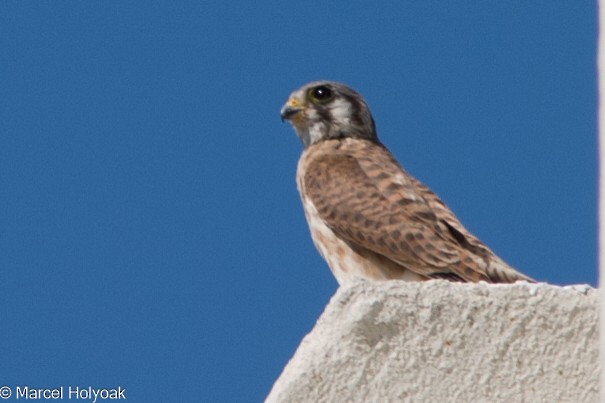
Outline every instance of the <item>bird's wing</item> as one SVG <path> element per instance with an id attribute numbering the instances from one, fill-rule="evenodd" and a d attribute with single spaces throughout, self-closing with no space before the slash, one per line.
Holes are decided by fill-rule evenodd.
<path id="1" fill-rule="evenodd" d="M 311 199 L 321 217 L 337 236 L 358 247 L 373 251 L 421 275 L 470 281 L 491 281 L 485 271 L 488 262 L 466 249 L 464 235 L 453 226 L 440 219 L 424 197 L 417 189 L 413 179 L 402 170 L 387 150 L 378 145 L 363 148 L 363 153 L 356 155 L 351 150 L 324 154 L 311 161 L 305 170 L 304 185 L 307 196 Z"/>
<path id="2" fill-rule="evenodd" d="M 497 256 L 477 238 L 467 230 L 453 213 L 429 188 L 411 176 L 410 179 L 415 189 L 426 201 L 435 214 L 438 220 L 442 222 L 447 226 L 449 231 L 456 239 L 466 251 L 470 252 L 474 255 L 488 262 L 485 272 L 492 282 L 499 283 L 513 283 L 516 281 L 523 280 L 529 282 L 535 282 L 535 280 L 511 267 Z"/>

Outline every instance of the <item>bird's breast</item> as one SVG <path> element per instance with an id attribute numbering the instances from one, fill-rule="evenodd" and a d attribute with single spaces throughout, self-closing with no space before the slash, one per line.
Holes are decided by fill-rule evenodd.
<path id="1" fill-rule="evenodd" d="M 310 197 L 307 196 L 304 184 L 305 163 L 301 157 L 297 174 L 297 184 L 303 206 L 304 212 L 313 242 L 320 254 L 324 258 L 337 281 L 341 285 L 360 279 L 369 280 L 379 280 L 398 279 L 414 281 L 424 280 L 425 278 L 399 265 L 383 256 L 361 247 L 357 247 L 338 236 L 324 221 Z"/>

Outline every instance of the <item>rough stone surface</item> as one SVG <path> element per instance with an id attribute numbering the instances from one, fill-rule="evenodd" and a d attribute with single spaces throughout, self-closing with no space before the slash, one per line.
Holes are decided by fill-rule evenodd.
<path id="1" fill-rule="evenodd" d="M 377 283 L 360 282 L 339 289 L 310 333 L 304 339 L 270 392 L 266 402 L 556 402 L 598 402 L 599 381 L 597 301 L 597 291 L 587 286 L 558 287 L 545 284 L 518 283 L 513 285 L 459 284 L 442 281 L 432 281 L 420 283 L 389 281 Z"/>

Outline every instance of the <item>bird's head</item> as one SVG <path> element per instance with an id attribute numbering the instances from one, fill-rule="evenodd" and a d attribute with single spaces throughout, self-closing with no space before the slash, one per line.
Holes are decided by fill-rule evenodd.
<path id="1" fill-rule="evenodd" d="M 318 81 L 309 83 L 294 91 L 281 109 L 281 120 L 289 120 L 305 147 L 324 140 L 343 138 L 360 138 L 378 142 L 374 122 L 368 107 L 363 98 L 354 90 L 342 84 L 328 81 Z"/>

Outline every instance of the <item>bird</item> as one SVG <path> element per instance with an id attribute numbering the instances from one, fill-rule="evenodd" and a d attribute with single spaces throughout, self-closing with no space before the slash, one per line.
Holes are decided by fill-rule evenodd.
<path id="1" fill-rule="evenodd" d="M 367 103 L 359 93 L 344 84 L 330 81 L 313 81 L 292 92 L 280 111 L 281 120 L 290 122 L 304 147 L 297 166 L 296 182 L 313 242 L 331 270 L 339 285 L 361 280 L 377 281 L 388 280 L 422 281 L 438 279 L 460 282 L 512 283 L 518 281 L 536 281 L 511 267 L 466 229 L 454 214 L 429 188 L 406 172 L 378 138 L 375 123 Z"/>

